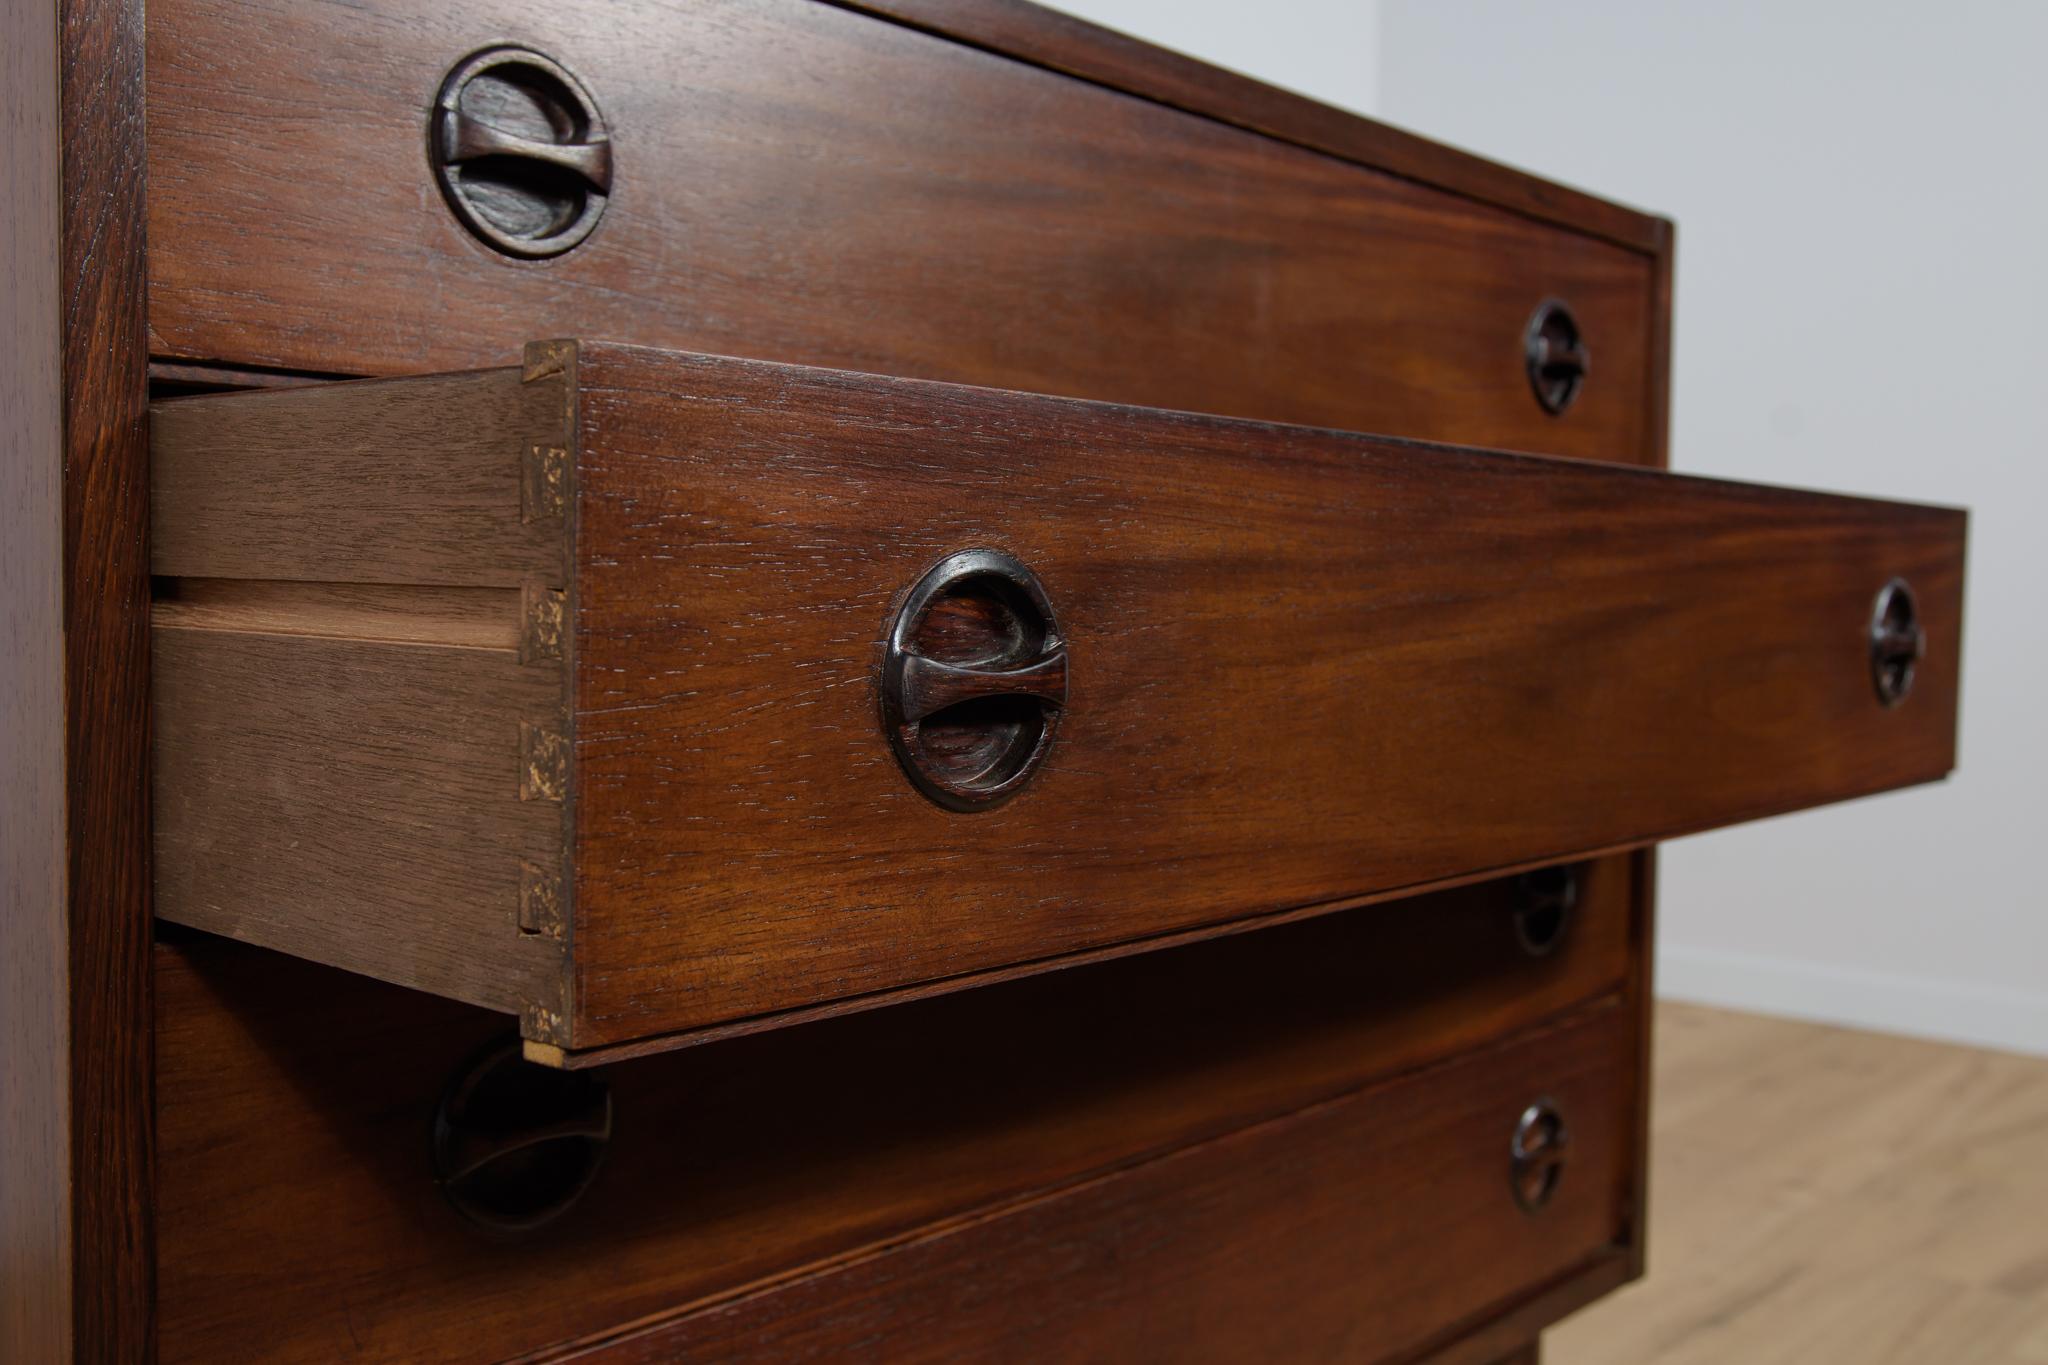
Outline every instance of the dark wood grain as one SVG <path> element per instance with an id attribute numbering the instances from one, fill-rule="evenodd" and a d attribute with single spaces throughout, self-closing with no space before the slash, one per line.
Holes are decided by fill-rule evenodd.
<path id="1" fill-rule="evenodd" d="M 67 1360 L 73 1338 L 68 955 L 66 928 L 63 529 L 64 394 L 61 371 L 58 20 L 49 5 L 9 0 L 0 11 L 0 132 L 8 149 L 6 192 L 0 196 L 0 635 L 7 656 L 0 668 L 0 1360 Z"/>
<path id="2" fill-rule="evenodd" d="M 1953 764 L 1964 516 L 1951 511 L 897 381 L 595 346 L 583 351 L 575 1047 L 646 1036 L 1288 907 L 1394 890 L 1507 863 L 1563 858 L 1940 776 Z M 1072 684 L 1057 743 L 1035 785 L 999 809 L 960 817 L 920 798 L 875 735 L 874 642 L 895 596 L 946 553 L 985 544 L 1010 551 L 1038 572 L 1056 606 L 1072 657 Z M 1875 589 L 1896 573 L 1916 583 L 1933 635 L 1917 693 L 1897 711 L 1876 703 L 1861 640 Z"/>
<path id="3" fill-rule="evenodd" d="M 8 178 L 0 220 L 0 423 L 6 462 L 0 473 L 0 576 L 8 657 L 0 682 L 0 826 L 4 826 L 0 1091 L 0 1352 L 9 1360 L 146 1359 L 151 1349 L 151 1190 L 146 747 L 146 569 L 143 547 L 142 41 L 140 4 L 70 0 L 55 6 L 11 2 L 0 15 Z"/>
<path id="4" fill-rule="evenodd" d="M 1539 1343 L 1532 1342 L 1508 1355 L 1500 1358 L 1496 1365 L 1541 1365 L 1541 1352 Z"/>
<path id="5" fill-rule="evenodd" d="M 1628 1253 L 1629 1279 L 1635 1280 L 1648 1272 L 1651 1154 L 1651 1114 L 1655 1020 L 1655 948 L 1657 913 L 1657 859 L 1655 845 L 1634 853 L 1635 922 L 1638 941 L 1626 994 L 1636 1014 L 1636 1130 Z M 1676 237 L 1676 225 L 1663 220 L 1656 235 L 1652 292 L 1651 344 L 1644 404 L 1649 434 L 1648 462 L 1653 468 L 1668 468 Z"/>
<path id="6" fill-rule="evenodd" d="M 1662 445 L 1657 325 L 1632 331 L 1655 221 L 1000 1 L 878 0 L 873 9 L 952 40 L 909 45 L 798 15 L 797 5 L 704 6 L 690 30 L 736 72 L 730 87 L 665 85 L 677 64 L 656 44 L 638 61 L 611 66 L 655 22 L 680 28 L 675 6 L 630 6 L 641 16 L 593 38 L 588 14 L 534 7 L 407 8 L 391 41 L 349 43 L 396 12 L 295 5 L 291 15 L 183 0 L 152 6 L 160 169 L 196 166 L 159 228 L 166 378 L 194 388 L 258 375 L 219 362 L 376 371 L 501 360 L 497 340 L 533 330 L 625 332 L 586 321 L 657 317 L 628 334 L 1013 385 L 1636 460 Z M 633 1317 L 672 1311 L 692 1289 L 764 1278 L 834 1248 L 927 1236 L 946 1210 L 985 1200 L 1004 1174 L 1069 1182 L 1145 1142 L 1214 1132 L 1220 1113 L 1260 1115 L 1376 1067 L 1475 1046 L 1575 993 L 1585 977 L 1534 987 L 1531 1001 L 1458 987 L 1440 1009 L 1388 985 L 1378 1032 L 1334 1031 L 1368 1058 L 1292 1052 L 1265 1089 L 1250 1087 L 1251 1065 L 1211 1104 L 1208 1073 L 1181 1072 L 1167 1053 L 1119 1054 L 1136 1074 L 1185 1076 L 1172 1123 L 1101 1108 L 1087 1139 L 1054 1144 L 1042 1167 L 1023 1148 L 1037 1128 L 1018 1116 L 1054 1104 L 1052 1082 L 1001 1115 L 970 1120 L 982 1144 L 932 1190 L 913 1180 L 934 1157 L 907 1134 L 945 1129 L 908 1100 L 900 1131 L 845 1096 L 894 1179 L 873 1203 L 821 1201 L 818 1222 L 754 1222 L 715 1251 L 676 1252 L 675 1211 L 728 1168 L 687 1176 L 701 1185 L 635 1181 L 621 1199 L 654 1189 L 654 1211 L 636 1225 L 642 1269 L 593 1234 L 574 1264 L 588 1268 L 583 1302 L 561 1307 L 544 1273 L 560 1266 L 419 1231 L 447 1212 L 404 1182 L 417 1174 L 422 1099 L 456 1043 L 494 1027 L 485 1015 L 216 942 L 165 949 L 167 1056 L 188 1064 L 167 1082 L 165 1105 L 187 1140 L 169 1161 L 179 1250 L 172 1258 L 185 1308 L 168 1353 L 213 1359 L 494 1353 L 499 1344 L 602 1333 Z M 31 624 L 28 639 L 63 639 L 63 755 L 34 751 L 50 674 L 8 672 L 8 800 L 41 801 L 33 779 L 16 782 L 14 744 L 55 775 L 35 813 L 64 809 L 71 871 L 16 879 L 9 849 L 10 1030 L 0 1148 L 7 1264 L 0 1356 L 143 1359 L 152 1351 L 149 976 L 138 419 L 142 345 L 140 5 L 64 0 L 61 61 L 23 45 L 20 83 L 9 83 L 11 110 L 63 66 L 61 281 L 54 271 L 9 304 L 64 309 L 57 388 L 64 463 L 9 465 L 0 587 L 25 565 L 29 619 L 46 542 L 36 539 L 37 478 L 68 467 L 61 563 L 73 604 L 61 638 Z M 689 161 L 624 199 L 631 240 L 593 270 L 512 266 L 483 255 L 439 218 L 417 151 L 415 76 L 484 41 L 560 39 L 630 77 L 631 104 L 666 123 L 660 153 Z M 190 579 L 172 606 L 189 629 L 320 624 L 334 637 L 504 649 L 502 600 Z M 1589 404 L 1558 423 L 1512 405 L 1526 400 L 1509 357 L 1488 350 L 1521 291 L 1565 292 L 1602 332 L 1594 338 L 1601 376 L 1650 403 L 1589 390 Z M 752 1136 L 781 1185 L 764 1177 L 733 1196 L 779 1188 L 806 1194 L 843 1171 L 863 1191 L 868 1168 L 851 1159 L 820 1174 L 812 1113 L 759 1105 L 779 1125 L 723 1132 L 736 1148 Z M 1495 1355 L 1626 1266 L 1620 1255 L 1487 1310 L 1493 1320 L 1465 1340 Z M 836 1022 L 849 1044 L 796 1066 L 828 1097 L 921 1040 Z M 1007 1036 L 1068 998 L 1041 992 L 977 1015 L 908 1013 L 962 1045 Z M 1165 185 L 1166 208 L 1124 209 L 1134 227 L 1105 246 L 1072 225 L 1095 208 L 1080 195 Z M 1253 152 L 1257 139 L 1187 133 L 1179 142 L 1151 136 L 1168 107 L 1204 106 L 1204 117 L 1329 155 Z M 901 125 L 928 117 L 896 109 L 907 90 L 937 111 L 980 111 L 968 137 L 929 135 L 908 157 Z M 924 278 L 886 254 L 909 235 L 964 220 L 936 278 Z M 1072 144 L 1065 158 L 1001 145 L 1069 90 L 1088 91 L 1077 117 L 1062 112 L 1046 144 Z M 969 1063 L 928 1064 L 904 1093 L 949 1096 Z M 179 16 L 197 15 L 233 46 L 180 48 Z M 375 153 L 362 163 L 323 157 L 352 121 Z M 849 145 L 856 172 L 827 164 L 821 193 L 808 147 Z M 1261 198 L 1316 232 L 1304 242 L 1292 229 L 1262 236 Z M 663 1111 L 667 1133 L 704 1123 L 686 1088 Z M 646 1062 L 647 1088 L 710 1074 Z M 1319 165 L 1349 160 L 1391 173 L 1345 182 Z M 775 226 L 755 255 L 723 249 L 727 237 Z M 821 78 L 835 95 L 792 110 L 782 104 Z M 1182 231 L 1179 220 L 1222 208 L 1224 230 Z M 1152 342 L 1124 358 L 1097 323 Z M 17 1149 L 52 1179 L 13 1185 Z M 1605 255 L 1545 222 L 1626 245 Z M 898 80 L 945 54 L 929 90 Z M 777 1054 L 733 1043 L 731 1057 L 756 1064 Z M 1237 1041 L 1225 1029 L 1196 1037 L 1224 1054 Z M 1017 61 L 963 53 L 957 46 L 1007 47 Z M 57 1247 L 58 1255 L 17 1262 L 17 1247 Z M 373 334 L 375 318 L 396 315 L 397 340 Z M 1237 980 L 1238 957 L 1214 971 L 1220 989 Z M 1095 160 L 1029 179 L 1031 166 Z M 1098 1071 L 1100 1089 L 1121 1088 L 1122 1073 Z M 366 99 L 373 117 L 359 120 L 345 100 Z M 1006 1126 L 1022 1133 L 1016 1148 L 995 1140 Z"/>
<path id="7" fill-rule="evenodd" d="M 1656 237 L 1650 292 L 1651 317 L 1643 405 L 1646 439 L 1643 463 L 1659 469 L 1669 467 L 1669 448 L 1676 235 L 1675 224 L 1662 219 Z"/>
<path id="8" fill-rule="evenodd" d="M 506 345 L 536 334 L 575 335 L 1588 457 L 1641 459 L 1650 259 L 1644 253 L 885 21 L 804 0 L 622 1 L 593 23 L 588 9 L 533 0 L 337 3 L 158 0 L 151 7 L 152 336 L 161 357 L 386 375 L 504 363 Z M 473 241 L 448 212 L 428 175 L 422 118 L 445 71 L 470 51 L 511 37 L 548 51 L 573 69 L 601 106 L 616 150 L 615 195 L 593 237 L 566 257 L 514 262 Z M 1540 410 L 1523 373 L 1522 328 L 1545 296 L 1567 299 L 1587 332 L 1595 375 L 1561 419 Z"/>
<path id="9" fill-rule="evenodd" d="M 1589 869 L 1583 918 L 1553 957 L 1532 960 L 1513 942 L 1511 887 L 1490 885 L 613 1066 L 616 1142 L 587 1202 L 549 1230 L 509 1243 L 474 1233 L 447 1208 L 427 1177 L 425 1136 L 438 1093 L 476 1045 L 510 1031 L 504 1018 L 196 934 L 161 949 L 163 1353 L 166 1360 L 498 1358 L 578 1339 L 912 1236 L 1338 1097 L 1374 1080 L 1437 1062 L 1600 998 L 1610 998 L 1628 971 L 1630 866 L 1613 859 Z"/>
<path id="10" fill-rule="evenodd" d="M 1654 252 L 1663 220 L 1191 58 L 1027 0 L 827 0 L 848 9 L 890 18 L 961 42 L 1026 61 L 1275 138 L 1635 248 Z"/>
<path id="11" fill-rule="evenodd" d="M 608 1365 L 677 1360 L 1098 1361 L 1397 1360 L 1427 1346 L 1448 1325 L 1513 1301 L 1526 1287 L 1595 1268 L 1616 1232 L 1628 1130 L 1628 1016 L 1611 1007 L 1416 1076 L 1278 1119 L 962 1226 L 945 1227 L 829 1274 L 806 1277 L 721 1303 L 574 1357 Z M 1554 1203 L 1533 1218 L 1522 1214 L 1500 1188 L 1500 1130 L 1537 1093 L 1574 1115 L 1574 1164 Z"/>
<path id="12" fill-rule="evenodd" d="M 1417 1365 L 1497 1365 L 1504 1352 L 1508 1361 L 1515 1361 L 1517 1351 L 1539 1351 L 1534 1335 L 1632 1280 L 1627 1258 L 1616 1255 L 1597 1260 L 1581 1272 L 1560 1279 L 1523 1298 L 1481 1324 L 1461 1326 L 1448 1334 L 1455 1339 L 1424 1357 Z"/>
<path id="13" fill-rule="evenodd" d="M 129 0 L 66 0 L 54 6 L 10 2 L 4 11 L 7 201 L 0 220 L 4 251 L 5 363 L 0 365 L 7 466 L 0 476 L 0 597 L 4 597 L 8 654 L 0 694 L 5 860 L 0 1086 L 0 1354 L 11 1360 L 146 1360 L 152 1352 L 152 1061 L 150 1033 L 145 509 L 142 8 Z"/>
<path id="14" fill-rule="evenodd" d="M 1657 876 L 1656 849 L 1651 847 L 1632 854 L 1633 931 L 1634 943 L 1625 998 L 1636 1019 L 1633 1031 L 1635 1054 L 1635 1118 L 1633 1180 L 1628 1214 L 1630 1279 L 1647 1274 L 1650 1219 L 1651 1119 L 1655 1025 L 1655 936 L 1657 917 Z"/>
<path id="15" fill-rule="evenodd" d="M 535 1034 L 556 1063 L 914 989 L 950 988 L 1084 954 L 1628 847 L 1697 829 L 1942 776 L 1953 762 L 1964 519 L 1962 513 L 1333 433 L 598 344 L 582 347 L 574 422 L 551 399 L 548 431 L 575 427 L 572 713 L 572 981 L 564 1024 Z M 421 868 L 456 874 L 494 844 L 452 806 L 428 819 L 373 771 L 380 752 L 430 757 L 469 732 L 491 735 L 530 796 L 507 738 L 534 730 L 536 699 L 494 683 L 448 687 L 438 739 L 394 717 L 429 713 L 432 678 L 489 674 L 492 651 L 284 633 L 267 607 L 261 633 L 163 630 L 179 641 L 160 782 L 202 817 L 159 845 L 168 916 L 420 986 L 487 980 L 518 990 L 490 921 L 431 910 L 476 900 Z M 536 568 L 514 509 L 515 460 L 535 431 L 475 419 L 508 372 L 194 399 L 165 406 L 161 569 L 298 578 L 331 561 L 346 578 L 504 589 Z M 968 818 L 925 801 L 878 736 L 877 644 L 900 594 L 946 554 L 983 545 L 1018 555 L 1050 593 L 1073 673 L 1059 734 L 1040 776 L 1018 799 Z M 1862 638 L 1875 588 L 1897 574 L 1916 584 L 1933 639 L 1915 697 L 1896 711 L 1877 704 Z M 348 950 L 351 915 L 293 885 L 340 887 L 328 851 L 396 878 L 370 946 Z M 392 473 L 440 459 L 451 489 L 394 487 Z M 450 789 L 480 795 L 490 764 L 465 758 Z M 276 696 L 238 706 L 237 680 L 254 677 Z M 290 529 L 333 552 L 308 557 Z"/>

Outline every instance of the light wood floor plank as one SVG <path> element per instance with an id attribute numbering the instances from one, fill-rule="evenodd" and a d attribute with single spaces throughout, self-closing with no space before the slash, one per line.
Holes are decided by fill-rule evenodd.
<path id="1" fill-rule="evenodd" d="M 2048 1365 L 2048 1061 L 1686 1005 L 1659 1005 L 1648 1279 L 1562 1324 L 1546 1337 L 1545 1359 L 1557 1365 Z"/>

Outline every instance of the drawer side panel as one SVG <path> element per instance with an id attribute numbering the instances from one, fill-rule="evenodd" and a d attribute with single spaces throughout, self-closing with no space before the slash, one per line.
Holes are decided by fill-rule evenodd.
<path id="1" fill-rule="evenodd" d="M 560 674 L 522 665 L 515 650 L 161 626 L 153 630 L 155 907 L 158 917 L 528 1018 L 531 1025 L 552 1027 L 538 1012 L 562 1012 L 562 939 L 522 931 L 519 912 L 530 871 L 561 878 L 564 818 L 558 802 L 522 799 L 521 725 L 559 724 Z"/>
<path id="2" fill-rule="evenodd" d="M 566 569 L 562 517 L 533 515 L 521 497 L 554 448 L 564 461 L 571 438 L 567 376 L 523 382 L 520 368 L 186 398 L 152 405 L 150 571 L 161 577 L 515 588 L 532 577 L 560 586 Z"/>

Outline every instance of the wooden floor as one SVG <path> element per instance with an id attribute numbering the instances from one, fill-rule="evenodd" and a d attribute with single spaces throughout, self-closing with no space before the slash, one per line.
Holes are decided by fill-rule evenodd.
<path id="1" fill-rule="evenodd" d="M 1544 1338 L 1545 1365 L 1967 1365 L 1971 1362 L 2048 1363 L 2048 1061 L 1669 1003 L 1658 1008 L 1649 1278 L 1565 1322 Z"/>

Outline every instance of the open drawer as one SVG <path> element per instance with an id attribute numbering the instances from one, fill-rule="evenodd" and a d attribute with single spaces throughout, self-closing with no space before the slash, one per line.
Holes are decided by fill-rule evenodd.
<path id="1" fill-rule="evenodd" d="M 152 409 L 156 910 L 166 918 L 520 1016 L 532 1057 L 578 1063 L 1235 929 L 1938 778 L 1953 766 L 1965 514 L 1608 466 L 610 345 L 546 342 L 508 369 L 166 401 Z"/>

